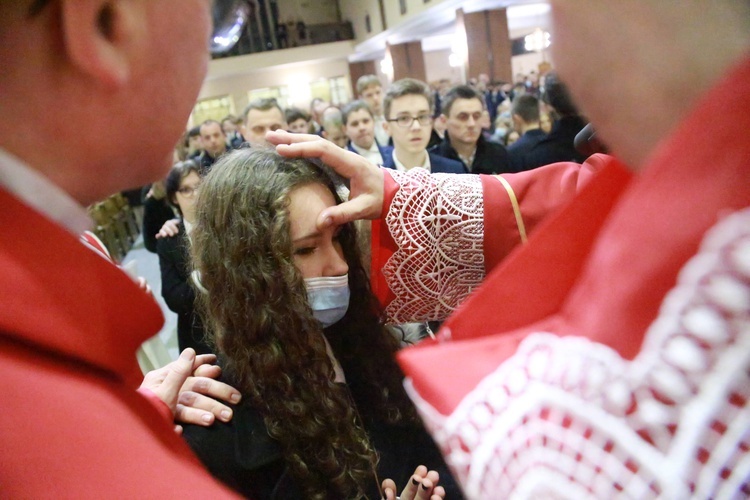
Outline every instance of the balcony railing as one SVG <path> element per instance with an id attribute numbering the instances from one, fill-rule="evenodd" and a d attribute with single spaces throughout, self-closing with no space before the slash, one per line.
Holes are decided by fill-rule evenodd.
<path id="1" fill-rule="evenodd" d="M 223 58 L 244 55 L 261 52 L 349 40 L 354 39 L 353 29 L 350 22 L 332 23 L 307 25 L 303 22 L 277 24 L 272 32 L 267 29 L 268 23 L 261 18 L 251 18 L 243 31 L 237 44 L 228 52 L 213 58 Z"/>

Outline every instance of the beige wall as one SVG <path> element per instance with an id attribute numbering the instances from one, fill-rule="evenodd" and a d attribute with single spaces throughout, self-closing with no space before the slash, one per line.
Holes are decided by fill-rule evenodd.
<path id="1" fill-rule="evenodd" d="M 462 68 L 452 68 L 449 63 L 450 49 L 424 52 L 424 56 L 426 72 L 426 78 L 428 83 L 438 81 L 445 78 L 449 79 L 454 84 L 462 83 Z"/>
<path id="2" fill-rule="evenodd" d="M 235 113 L 240 113 L 248 103 L 248 91 L 261 88 L 291 85 L 293 89 L 297 89 L 292 96 L 295 105 L 306 108 L 309 104 L 310 96 L 305 93 L 305 87 L 311 82 L 322 78 L 326 79 L 343 76 L 348 78 L 349 72 L 347 56 L 352 52 L 351 42 L 338 42 L 334 43 L 268 52 L 211 61 L 208 75 L 199 94 L 198 100 L 229 95 L 233 101 Z"/>
<path id="3" fill-rule="evenodd" d="M 339 4 L 341 11 L 342 20 L 351 22 L 354 30 L 355 42 L 359 43 L 372 36 L 381 32 L 383 28 L 379 4 L 378 0 L 340 0 Z M 366 32 L 365 18 L 368 12 L 370 16 L 372 30 L 371 34 Z M 399 0 L 386 0 L 386 2 L 396 2 Z"/>
<path id="4" fill-rule="evenodd" d="M 330 23 L 338 22 L 336 0 L 278 0 L 277 2 L 279 13 L 279 21 L 283 23 L 293 21 L 304 21 L 307 25 Z"/>

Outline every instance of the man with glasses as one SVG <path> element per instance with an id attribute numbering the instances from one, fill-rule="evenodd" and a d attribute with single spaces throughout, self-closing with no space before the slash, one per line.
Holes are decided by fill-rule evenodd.
<path id="1" fill-rule="evenodd" d="M 384 158 L 383 167 L 405 171 L 419 166 L 433 173 L 467 173 L 460 162 L 428 152 L 426 148 L 432 131 L 433 98 L 429 88 L 425 83 L 414 79 L 406 78 L 395 82 L 387 90 L 384 100 L 384 110 L 386 121 L 384 128 L 392 138 L 394 147 L 392 154 Z"/>
<path id="2" fill-rule="evenodd" d="M 446 132 L 442 143 L 434 147 L 431 151 L 436 154 L 456 161 L 460 161 L 469 172 L 480 174 L 495 174 L 512 172 L 510 160 L 508 153 L 502 145 L 488 141 L 483 137 L 482 130 L 483 117 L 486 113 L 484 97 L 478 91 L 467 85 L 459 85 L 449 90 L 442 101 L 442 115 L 437 118 L 445 124 Z"/>

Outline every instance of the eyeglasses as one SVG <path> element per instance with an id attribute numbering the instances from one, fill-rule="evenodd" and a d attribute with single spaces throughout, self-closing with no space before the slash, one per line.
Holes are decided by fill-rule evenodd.
<path id="1" fill-rule="evenodd" d="M 229 51 L 238 41 L 250 14 L 250 4 L 245 0 L 213 0 L 212 5 L 213 30 L 209 44 L 211 53 L 215 55 Z M 31 5 L 28 12 L 29 18 L 39 15 L 52 0 L 35 0 Z"/>
<path id="2" fill-rule="evenodd" d="M 191 187 L 187 186 L 180 188 L 177 192 L 184 196 L 188 197 L 192 197 L 193 196 L 199 191 L 200 187 L 200 186 Z"/>
<path id="3" fill-rule="evenodd" d="M 420 116 L 414 117 L 410 115 L 401 115 L 393 119 L 388 119 L 387 122 L 395 122 L 400 127 L 404 128 L 408 128 L 412 126 L 415 120 L 419 122 L 420 125 L 425 126 L 431 125 L 433 121 L 433 117 L 428 114 L 421 114 Z"/>

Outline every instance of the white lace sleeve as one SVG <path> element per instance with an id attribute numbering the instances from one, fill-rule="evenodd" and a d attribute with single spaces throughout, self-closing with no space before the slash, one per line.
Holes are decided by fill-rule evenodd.
<path id="1" fill-rule="evenodd" d="M 388 172 L 400 187 L 384 220 L 398 249 L 386 263 L 383 272 L 387 284 L 396 297 L 385 309 L 389 317 L 395 323 L 444 319 L 480 284 L 485 275 L 483 248 L 484 222 L 483 190 L 479 175 L 430 174 L 422 169 L 416 168 L 407 173 Z"/>
<path id="2" fill-rule="evenodd" d="M 440 415 L 409 383 L 406 387 L 468 498 L 541 498 L 724 499 L 747 498 L 750 493 L 750 208 L 726 218 L 709 231 L 698 254 L 682 269 L 676 285 L 664 299 L 658 317 L 648 329 L 640 353 L 632 360 L 623 359 L 615 350 L 586 338 L 537 332 L 526 337 L 514 355 L 476 385 L 449 416 Z"/>

